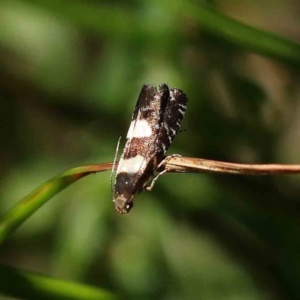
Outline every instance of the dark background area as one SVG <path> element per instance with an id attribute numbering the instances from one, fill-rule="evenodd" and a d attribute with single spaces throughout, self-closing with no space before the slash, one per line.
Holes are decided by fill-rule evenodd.
<path id="1" fill-rule="evenodd" d="M 144 83 L 158 85 L 164 81 L 171 87 L 178 87 L 187 94 L 189 101 L 182 129 L 167 153 L 193 157 L 245 163 L 299 163 L 300 111 L 299 66 L 256 53 L 223 37 L 209 33 L 189 15 L 173 9 L 170 1 L 3 1 L 0 5 L 0 166 L 0 209 L 2 213 L 45 181 L 70 168 L 82 165 L 113 161 L 118 136 L 122 135 L 122 148 L 140 88 Z M 208 174 L 170 174 L 160 177 L 152 192 L 144 192 L 136 198 L 135 205 L 129 215 L 120 216 L 115 213 L 110 193 L 109 172 L 86 177 L 58 195 L 31 217 L 0 249 L 0 262 L 64 279 L 79 281 L 108 289 L 127 299 L 246 299 L 300 299 L 300 234 L 299 176 L 256 177 Z M 296 42 L 300 39 L 300 5 L 298 1 L 226 1 L 209 1 L 209 5 L 221 13 L 249 25 L 278 34 Z"/>

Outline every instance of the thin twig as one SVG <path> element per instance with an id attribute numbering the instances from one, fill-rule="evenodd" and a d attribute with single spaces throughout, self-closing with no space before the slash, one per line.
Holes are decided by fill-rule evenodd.
<path id="1" fill-rule="evenodd" d="M 247 164 L 233 163 L 218 161 L 195 158 L 185 157 L 171 157 L 163 166 L 167 171 L 169 173 L 196 173 L 211 172 L 232 174 L 247 175 L 270 175 L 291 174 L 295 174 L 300 173 L 300 165 L 268 164 Z"/>

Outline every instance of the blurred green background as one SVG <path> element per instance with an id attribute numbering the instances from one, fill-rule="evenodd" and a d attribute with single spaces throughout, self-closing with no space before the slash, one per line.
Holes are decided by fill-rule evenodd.
<path id="1" fill-rule="evenodd" d="M 118 136 L 122 135 L 122 148 L 140 87 L 145 83 L 157 85 L 164 82 L 184 90 L 189 99 L 188 108 L 182 128 L 186 130 L 178 135 L 168 152 L 187 156 L 243 163 L 300 163 L 300 111 L 299 66 L 300 59 L 299 38 L 300 3 L 296 0 L 280 1 L 236 0 L 196 1 L 147 0 L 141 1 L 23 1 L 11 0 L 0 3 L 0 133 L 1 195 L 0 208 L 1 214 L 45 181 L 74 166 L 113 161 Z M 257 177 L 207 174 L 172 174 L 161 177 L 152 192 L 144 192 L 137 197 L 133 210 L 126 217 L 115 214 L 110 192 L 109 172 L 86 177 L 58 195 L 31 217 L 0 249 L 1 262 L 17 267 L 105 288 L 125 299 L 213 299 L 299 299 L 300 269 L 300 176 Z M 257 31 L 225 18 L 222 14 L 254 27 Z M 286 41 L 258 30 L 268 31 L 293 42 Z"/>

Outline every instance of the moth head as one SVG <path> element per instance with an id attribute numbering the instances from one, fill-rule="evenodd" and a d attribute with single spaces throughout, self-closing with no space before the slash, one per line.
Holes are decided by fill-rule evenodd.
<path id="1" fill-rule="evenodd" d="M 123 195 L 118 195 L 114 200 L 115 206 L 115 210 L 116 208 L 117 213 L 122 214 L 126 214 L 130 211 L 133 206 L 132 197 L 128 200 L 128 198 Z"/>

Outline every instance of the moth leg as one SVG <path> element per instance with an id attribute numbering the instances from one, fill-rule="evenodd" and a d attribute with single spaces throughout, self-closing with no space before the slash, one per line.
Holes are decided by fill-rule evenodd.
<path id="1" fill-rule="evenodd" d="M 183 155 L 177 154 L 173 154 L 169 156 L 168 156 L 160 162 L 160 163 L 157 168 L 158 169 L 165 163 L 169 160 L 174 157 L 180 157 Z"/>
<path id="2" fill-rule="evenodd" d="M 150 186 L 146 187 L 147 192 L 148 191 L 151 191 L 152 190 L 157 179 L 162 175 L 168 171 L 166 169 L 164 170 L 157 175 L 152 181 Z"/>
<path id="3" fill-rule="evenodd" d="M 146 187 L 147 192 L 152 190 L 157 179 L 162 175 L 168 171 L 166 169 L 164 170 L 157 175 L 152 181 L 150 186 Z M 169 156 L 168 156 L 160 162 L 160 163 L 157 168 L 158 169 L 166 162 L 172 158 L 175 157 L 179 157 L 182 155 L 177 154 L 173 154 Z"/>

